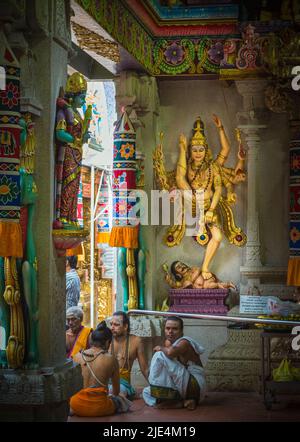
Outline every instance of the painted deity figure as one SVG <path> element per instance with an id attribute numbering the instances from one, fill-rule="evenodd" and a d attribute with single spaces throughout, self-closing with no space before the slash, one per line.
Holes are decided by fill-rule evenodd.
<path id="1" fill-rule="evenodd" d="M 191 267 L 180 261 L 176 261 L 171 264 L 170 273 L 166 267 L 167 266 L 163 266 L 166 273 L 165 276 L 165 280 L 171 288 L 192 289 L 224 289 L 231 288 L 235 289 L 235 285 L 231 282 L 219 282 L 216 276 L 212 274 L 212 276 L 208 279 L 204 279 L 202 273 L 201 268 L 197 267 Z"/>
<path id="2" fill-rule="evenodd" d="M 82 157 L 82 147 L 89 137 L 88 129 L 91 118 L 91 106 L 88 106 L 83 119 L 78 110 L 85 104 L 87 88 L 87 83 L 85 79 L 81 74 L 76 72 L 68 78 L 64 96 L 60 96 L 57 101 L 56 130 L 56 140 L 57 144 L 56 159 L 56 219 L 53 227 L 56 229 L 79 229 L 80 227 L 77 221 L 77 199 L 80 182 L 80 173 Z"/>
<path id="3" fill-rule="evenodd" d="M 214 160 L 205 136 L 203 123 L 198 116 L 194 126 L 194 133 L 188 145 L 185 135 L 181 134 L 179 140 L 179 156 L 175 172 L 166 172 L 163 163 L 162 145 L 158 146 L 154 154 L 154 166 L 158 182 L 162 188 L 170 191 L 175 188 L 184 191 L 192 191 L 192 209 L 194 217 L 198 203 L 197 191 L 202 191 L 204 202 L 204 222 L 199 223 L 199 229 L 195 239 L 201 246 L 207 246 L 201 269 L 201 277 L 208 282 L 214 276 L 211 272 L 211 263 L 221 243 L 223 234 L 228 238 L 229 242 L 238 246 L 244 245 L 246 241 L 246 236 L 240 228 L 236 227 L 232 210 L 230 206 L 236 203 L 236 195 L 233 191 L 234 185 L 245 180 L 246 176 L 244 171 L 245 153 L 242 147 L 239 133 L 238 135 L 239 147 L 238 158 L 235 168 L 225 168 L 224 164 L 228 157 L 230 150 L 229 142 L 220 119 L 216 115 L 212 115 L 214 122 L 219 132 L 221 147 L 220 151 Z M 171 247 L 180 244 L 186 230 L 184 210 L 183 213 L 182 224 L 169 227 L 165 240 L 166 244 Z"/>

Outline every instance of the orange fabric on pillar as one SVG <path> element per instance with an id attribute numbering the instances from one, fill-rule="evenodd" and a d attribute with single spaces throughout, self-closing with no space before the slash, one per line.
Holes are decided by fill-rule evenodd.
<path id="1" fill-rule="evenodd" d="M 72 249 L 67 249 L 66 252 L 66 256 L 72 256 L 83 255 L 83 249 L 82 244 L 79 244 L 78 246 Z"/>
<path id="2" fill-rule="evenodd" d="M 96 240 L 98 244 L 102 243 L 106 243 L 108 244 L 110 240 L 110 237 L 111 233 L 109 232 L 98 232 L 96 236 Z"/>
<path id="3" fill-rule="evenodd" d="M 22 236 L 22 232 L 21 225 L 17 222 L 0 222 L 0 257 L 9 257 L 22 258 L 23 256 Z"/>
<path id="4" fill-rule="evenodd" d="M 288 267 L 287 280 L 287 285 L 292 286 L 300 286 L 300 258 L 298 257 L 294 257 L 289 259 Z"/>
<path id="5" fill-rule="evenodd" d="M 112 247 L 122 247 L 131 249 L 135 249 L 139 247 L 138 240 L 139 230 L 139 226 L 134 226 L 136 227 L 113 227 L 111 233 L 110 237 L 109 244 Z"/>
<path id="6" fill-rule="evenodd" d="M 108 390 L 103 387 L 99 387 L 95 388 L 87 388 L 81 390 L 71 398 L 70 402 L 70 406 L 73 411 L 77 416 L 88 417 L 97 417 L 106 416 L 114 414 L 116 409 L 114 403 L 112 399 L 108 397 Z"/>

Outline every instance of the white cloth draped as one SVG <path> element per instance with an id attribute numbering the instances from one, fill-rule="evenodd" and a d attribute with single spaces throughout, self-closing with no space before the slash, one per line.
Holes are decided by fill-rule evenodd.
<path id="1" fill-rule="evenodd" d="M 150 367 L 149 382 L 150 385 L 168 387 L 177 390 L 180 394 L 182 398 L 185 398 L 190 375 L 192 374 L 198 382 L 200 389 L 200 403 L 204 398 L 206 386 L 204 371 L 203 367 L 200 366 L 191 361 L 187 361 L 187 366 L 185 366 L 176 359 L 169 358 L 161 351 L 155 353 L 152 359 Z M 192 338 L 184 336 L 178 339 L 173 345 L 175 347 L 183 340 L 187 340 L 199 356 L 204 352 L 204 348 Z M 143 398 L 147 405 L 152 406 L 156 405 L 156 398 L 151 396 L 150 386 L 143 389 Z"/>

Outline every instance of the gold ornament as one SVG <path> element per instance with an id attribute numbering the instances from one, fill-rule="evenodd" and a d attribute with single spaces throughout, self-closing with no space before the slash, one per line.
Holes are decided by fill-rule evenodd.
<path id="1" fill-rule="evenodd" d="M 82 74 L 75 72 L 68 78 L 66 86 L 66 93 L 69 94 L 75 94 L 86 93 L 87 89 L 87 82 Z"/>
<path id="2" fill-rule="evenodd" d="M 194 134 L 190 142 L 190 145 L 193 146 L 204 146 L 207 148 L 208 146 L 206 138 L 204 134 L 204 126 L 202 121 L 200 117 L 199 118 L 198 116 L 193 129 L 194 133 Z"/>

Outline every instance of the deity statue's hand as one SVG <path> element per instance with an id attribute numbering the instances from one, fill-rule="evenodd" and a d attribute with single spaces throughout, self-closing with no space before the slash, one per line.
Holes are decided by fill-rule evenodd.
<path id="1" fill-rule="evenodd" d="M 167 272 L 165 275 L 165 281 L 170 285 L 171 285 L 173 281 L 171 275 Z"/>
<path id="2" fill-rule="evenodd" d="M 241 144 L 239 147 L 238 153 L 237 155 L 239 160 L 244 161 L 246 158 L 246 151 Z"/>
<path id="3" fill-rule="evenodd" d="M 82 139 L 83 143 L 87 143 L 88 141 L 91 137 L 89 132 L 86 132 L 83 136 L 83 141 Z"/>
<path id="4" fill-rule="evenodd" d="M 208 210 L 205 214 L 205 223 L 209 223 L 208 224 L 213 222 L 214 214 L 214 212 L 210 210 Z"/>
<path id="5" fill-rule="evenodd" d="M 180 134 L 179 141 L 179 145 L 180 149 L 186 152 L 187 148 L 187 140 L 184 134 Z"/>
<path id="6" fill-rule="evenodd" d="M 222 127 L 222 123 L 220 119 L 217 115 L 213 114 L 213 116 L 212 114 L 213 120 L 217 128 L 221 128 Z"/>

